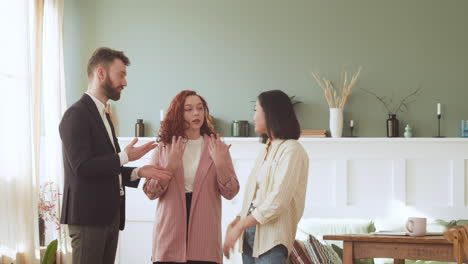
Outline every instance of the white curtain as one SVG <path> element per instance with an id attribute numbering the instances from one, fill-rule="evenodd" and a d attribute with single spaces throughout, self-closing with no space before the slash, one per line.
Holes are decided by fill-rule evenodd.
<path id="1" fill-rule="evenodd" d="M 24 0 L 8 1 L 2 0 L 0 6 L 0 32 L 1 37 L 0 62 L 0 86 L 2 97 L 0 105 L 0 120 L 1 124 L 0 135 L 0 253 L 5 264 L 11 259 L 17 263 L 38 263 L 38 240 L 37 209 L 35 205 L 35 196 L 37 184 L 37 177 L 34 166 L 32 129 L 33 123 L 32 114 L 34 110 L 32 106 L 32 69 L 30 47 L 31 40 L 29 26 L 31 15 L 29 1 Z"/>
<path id="2" fill-rule="evenodd" d="M 61 146 L 61 142 L 58 129 L 59 123 L 63 114 L 66 109 L 65 90 L 63 48 L 63 16 L 64 0 L 44 0 L 43 17 L 42 52 L 42 77 L 41 88 L 36 90 L 41 91 L 40 99 L 41 112 L 41 126 L 42 130 L 40 150 L 40 179 L 41 183 L 48 182 L 53 182 L 53 188 L 62 192 L 63 188 L 63 164 Z M 46 243 L 57 238 L 59 242 L 60 259 L 56 263 L 71 263 L 71 250 L 67 230 L 65 226 L 59 226 L 58 230 L 55 223 L 48 223 L 46 235 Z M 60 216 L 61 200 L 60 196 L 54 209 L 57 216 Z"/>
<path id="3" fill-rule="evenodd" d="M 52 181 L 62 190 L 63 174 L 58 123 L 65 108 L 65 91 L 64 84 L 62 35 L 63 23 L 63 0 L 0 0 L 0 39 L 1 43 L 0 56 L 0 90 L 1 94 L 0 115 L 0 262 L 22 264 L 39 263 L 39 247 L 37 196 L 41 182 Z M 50 227 L 50 238 L 59 238 L 62 253 L 68 252 L 65 232 L 59 232 Z M 55 207 L 60 210 L 60 204 Z"/>

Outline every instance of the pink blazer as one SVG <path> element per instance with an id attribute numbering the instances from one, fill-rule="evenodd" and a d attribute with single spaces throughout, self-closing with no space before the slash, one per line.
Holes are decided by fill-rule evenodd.
<path id="1" fill-rule="evenodd" d="M 188 231 L 186 223 L 186 207 L 184 177 L 182 163 L 170 183 L 164 188 L 158 184 L 157 180 L 146 180 L 143 189 L 150 200 L 159 199 L 156 210 L 153 232 L 153 238 L 152 261 L 170 262 L 203 261 L 222 263 L 221 196 L 230 200 L 239 192 L 239 185 L 230 156 L 228 162 L 230 180 L 224 185 L 218 181 L 216 169 L 208 151 L 209 136 L 204 136 L 204 144 L 194 182 Z M 167 166 L 167 157 L 159 146 L 154 153 L 152 164 L 162 168 Z"/>

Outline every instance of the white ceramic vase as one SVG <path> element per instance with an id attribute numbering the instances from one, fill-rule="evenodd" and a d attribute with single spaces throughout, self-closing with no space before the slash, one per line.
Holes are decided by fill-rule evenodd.
<path id="1" fill-rule="evenodd" d="M 330 114 L 329 125 L 330 133 L 332 138 L 338 138 L 342 137 L 343 125 L 343 108 L 330 108 Z"/>

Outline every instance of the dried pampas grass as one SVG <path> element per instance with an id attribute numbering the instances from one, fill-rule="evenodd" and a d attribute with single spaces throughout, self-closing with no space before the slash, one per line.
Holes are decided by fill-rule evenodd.
<path id="1" fill-rule="evenodd" d="M 322 77 L 318 74 L 313 72 L 311 73 L 313 77 L 317 83 L 322 89 L 325 97 L 330 108 L 343 108 L 346 103 L 348 98 L 352 91 L 353 86 L 354 86 L 361 71 L 362 67 L 359 67 L 357 73 L 353 75 L 350 81 L 348 83 L 348 75 L 347 71 L 343 71 L 343 77 L 342 86 L 340 90 L 336 89 L 331 81 L 326 79 Z"/>

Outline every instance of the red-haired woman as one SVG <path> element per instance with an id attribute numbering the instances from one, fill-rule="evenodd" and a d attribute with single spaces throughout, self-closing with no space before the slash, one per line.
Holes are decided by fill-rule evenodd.
<path id="1" fill-rule="evenodd" d="M 153 240 L 152 261 L 156 263 L 222 263 L 221 224 L 221 196 L 227 199 L 231 199 L 239 192 L 239 185 L 229 152 L 229 147 L 216 136 L 213 126 L 209 119 L 209 111 L 206 101 L 194 91 L 182 91 L 172 100 L 161 128 L 159 136 L 160 147 L 156 149 L 151 163 L 161 168 L 165 168 L 173 172 L 172 178 L 165 180 L 147 180 L 143 187 L 144 192 L 151 200 L 159 199 L 157 207 L 153 232 Z"/>

